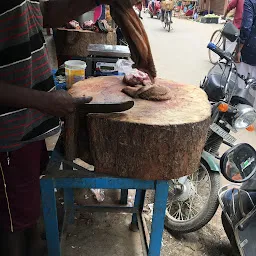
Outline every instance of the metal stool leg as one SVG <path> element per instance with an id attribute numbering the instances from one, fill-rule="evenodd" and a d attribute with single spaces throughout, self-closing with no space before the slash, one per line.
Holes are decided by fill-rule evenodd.
<path id="1" fill-rule="evenodd" d="M 145 198 L 145 195 L 146 191 L 145 190 L 141 190 L 137 189 L 136 192 L 135 200 L 134 205 L 134 207 L 138 207 L 139 209 L 139 215 L 142 212 Z M 132 220 L 130 228 L 133 231 L 138 231 L 138 222 L 137 213 L 133 213 L 132 218 Z"/>
<path id="2" fill-rule="evenodd" d="M 151 256 L 160 256 L 162 237 L 164 229 L 164 223 L 166 207 L 168 195 L 168 191 L 169 187 L 168 181 L 156 181 L 155 198 L 153 216 L 151 230 L 150 242 L 148 255 Z"/>
<path id="3" fill-rule="evenodd" d="M 74 222 L 74 216 L 75 212 L 74 205 L 74 193 L 72 188 L 65 188 L 64 191 L 64 205 L 65 211 L 67 218 L 67 220 L 69 224 L 73 224 Z"/>
<path id="4" fill-rule="evenodd" d="M 121 195 L 120 204 L 125 205 L 127 204 L 128 200 L 128 189 L 121 189 Z"/>
<path id="5" fill-rule="evenodd" d="M 54 186 L 54 183 L 52 179 L 42 179 L 41 182 L 41 194 L 43 210 L 46 235 L 48 251 L 48 256 L 61 256 L 59 239 L 58 222 L 57 215 L 56 202 Z"/>

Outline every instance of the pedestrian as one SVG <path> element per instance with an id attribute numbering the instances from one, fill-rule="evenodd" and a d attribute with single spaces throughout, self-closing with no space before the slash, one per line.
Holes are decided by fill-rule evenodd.
<path id="1" fill-rule="evenodd" d="M 226 18 L 228 14 L 231 10 L 235 9 L 235 13 L 233 23 L 238 29 L 240 29 L 242 20 L 243 12 L 244 0 L 231 0 L 231 1 L 228 5 L 224 13 L 223 19 L 227 19 Z"/>
<path id="2" fill-rule="evenodd" d="M 172 0 L 162 0 L 161 3 L 161 21 L 164 22 L 165 20 L 165 14 L 166 12 L 170 14 L 169 15 L 171 23 L 173 23 L 172 20 L 172 14 L 174 7 L 174 1 Z"/>
<path id="3" fill-rule="evenodd" d="M 235 9 L 235 12 L 233 22 L 234 26 L 235 26 L 239 29 L 240 29 L 242 20 L 244 0 L 231 0 L 231 1 L 228 5 L 224 13 L 223 19 L 227 19 L 226 18 L 228 14 L 231 10 Z M 232 55 L 237 45 L 236 42 L 232 42 L 228 40 L 226 40 L 226 51 L 231 53 Z"/>
<path id="4" fill-rule="evenodd" d="M 38 256 L 42 255 L 40 236 L 37 230 L 36 225 L 40 212 L 40 193 L 39 178 L 41 170 L 45 167 L 47 160 L 47 153 L 44 139 L 60 131 L 59 118 L 75 111 L 75 103 L 73 99 L 66 91 L 54 91 L 54 83 L 43 35 L 43 23 L 50 28 L 58 27 L 101 4 L 108 4 L 112 0 L 55 0 L 39 2 L 39 0 L 7 0 L 1 2 L 0 17 L 0 137 L 0 256 Z M 82 103 L 90 101 L 85 98 Z"/>
<path id="5" fill-rule="evenodd" d="M 247 77 L 249 73 L 250 76 L 256 79 L 256 0 L 244 0 L 244 7 L 242 23 L 240 31 L 240 42 L 237 47 L 236 52 L 236 57 L 235 57 L 237 64 L 238 73 Z M 244 84 L 241 85 L 241 78 L 240 81 L 240 86 L 244 86 Z"/>
<path id="6" fill-rule="evenodd" d="M 143 18 L 141 15 L 143 6 L 142 3 L 142 1 L 137 1 L 136 5 L 135 6 L 138 10 L 139 14 L 138 15 L 140 19 L 144 19 Z"/>

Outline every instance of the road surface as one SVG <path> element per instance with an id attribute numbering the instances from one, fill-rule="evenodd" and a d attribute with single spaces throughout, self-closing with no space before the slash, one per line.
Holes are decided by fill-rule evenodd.
<path id="1" fill-rule="evenodd" d="M 156 67 L 158 72 L 158 76 L 163 78 L 170 79 L 177 82 L 199 86 L 203 79 L 213 65 L 209 62 L 207 45 L 208 44 L 212 34 L 215 30 L 222 27 L 222 25 L 216 24 L 204 24 L 188 20 L 173 18 L 173 30 L 167 32 L 162 26 L 161 22 L 157 18 L 151 19 L 148 14 L 144 14 L 143 22 L 147 32 L 150 42 Z M 243 130 L 234 135 L 237 139 L 237 143 L 241 143 L 244 142 L 249 143 L 256 148 L 256 133 Z M 223 147 L 222 152 L 227 148 Z"/>

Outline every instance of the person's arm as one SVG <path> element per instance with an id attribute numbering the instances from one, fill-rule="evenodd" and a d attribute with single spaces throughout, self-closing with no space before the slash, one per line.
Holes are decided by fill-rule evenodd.
<path id="1" fill-rule="evenodd" d="M 91 98 L 78 99 L 79 102 L 75 102 L 71 96 L 67 92 L 62 90 L 50 92 L 44 92 L 12 85 L 10 85 L 0 81 L 0 107 L 3 106 L 19 108 L 31 108 L 36 109 L 42 112 L 55 116 L 64 116 L 68 114 L 74 112 L 76 104 L 81 104 L 90 102 Z"/>
<path id="2" fill-rule="evenodd" d="M 226 19 L 227 14 L 232 10 L 235 8 L 236 8 L 237 4 L 237 1 L 239 0 L 232 0 L 228 5 L 224 13 L 224 14 L 223 18 Z"/>
<path id="3" fill-rule="evenodd" d="M 44 19 L 44 27 L 53 28 L 59 27 L 85 13 L 93 9 L 98 5 L 106 4 L 110 5 L 114 2 L 118 1 L 123 5 L 128 5 L 126 6 L 131 7 L 136 4 L 139 0 L 40 0 L 40 4 Z"/>
<path id="4" fill-rule="evenodd" d="M 245 42 L 249 39 L 251 31 L 253 24 L 254 16 L 253 5 L 250 0 L 245 0 L 244 4 L 244 8 L 243 15 L 242 23 L 240 31 L 240 44 L 238 45 L 238 49 L 236 49 L 236 61 L 239 62 L 240 62 L 241 56 L 241 51 L 243 47 Z"/>
<path id="5" fill-rule="evenodd" d="M 40 0 L 40 4 L 44 19 L 44 27 L 46 27 L 55 28 L 63 25 L 73 19 L 91 10 L 100 4 L 109 4 L 113 1 L 111 0 Z"/>

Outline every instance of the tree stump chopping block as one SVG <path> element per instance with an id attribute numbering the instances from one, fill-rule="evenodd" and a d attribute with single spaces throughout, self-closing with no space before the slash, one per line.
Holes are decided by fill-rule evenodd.
<path id="1" fill-rule="evenodd" d="M 205 143 L 210 122 L 211 108 L 206 95 L 204 91 L 197 87 L 179 84 L 161 79 L 156 79 L 156 83 L 171 88 L 172 92 L 172 99 L 167 101 L 156 102 L 139 99 L 134 99 L 135 103 L 134 107 L 127 111 L 119 113 L 101 114 L 88 114 L 87 120 L 81 120 L 82 116 L 79 116 L 79 123 L 76 131 L 87 128 L 89 137 L 89 148 L 92 160 L 95 167 L 95 171 L 115 176 L 143 179 L 160 180 L 166 180 L 178 178 L 193 173 L 198 168 L 202 151 Z M 78 83 L 68 91 L 73 97 L 92 96 L 93 100 L 92 103 L 118 103 L 132 99 L 121 92 L 125 85 L 122 83 L 122 79 L 117 77 L 100 77 L 88 79 Z M 84 158 L 88 157 L 88 152 L 83 152 L 83 147 L 81 141 L 83 138 L 77 136 L 78 153 L 77 157 Z"/>

